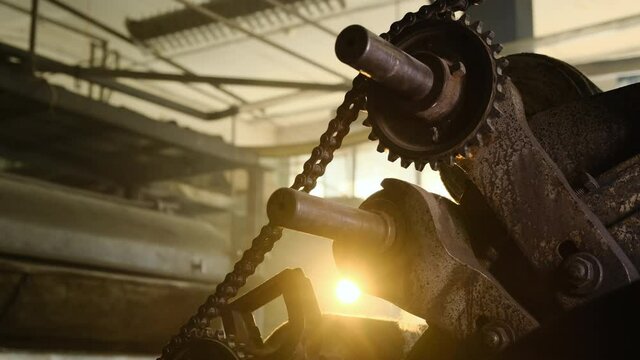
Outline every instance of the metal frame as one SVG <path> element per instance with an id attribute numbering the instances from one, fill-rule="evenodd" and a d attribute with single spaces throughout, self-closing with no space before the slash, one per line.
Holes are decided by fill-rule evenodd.
<path id="1" fill-rule="evenodd" d="M 38 14 L 39 0 L 32 0 L 31 5 L 30 33 L 29 34 L 29 52 L 32 71 L 35 71 L 36 67 L 35 56 L 35 52 L 37 29 L 37 22 Z"/>
<path id="2" fill-rule="evenodd" d="M 186 106 L 107 79 L 100 79 L 96 76 L 91 79 L 84 79 L 108 88 L 132 95 L 153 103 L 173 109 L 204 120 L 217 120 L 238 114 L 245 111 L 249 111 L 269 105 L 277 104 L 291 99 L 314 94 L 305 92 L 309 90 L 334 91 L 343 91 L 348 85 L 328 84 L 315 84 L 270 80 L 257 80 L 253 85 L 262 86 L 291 87 L 303 90 L 253 103 L 248 103 L 236 95 L 231 93 L 217 85 L 217 81 L 227 80 L 234 83 L 241 83 L 249 85 L 250 79 L 231 79 L 200 77 L 174 61 L 161 55 L 156 51 L 142 44 L 78 10 L 58 0 L 46 0 L 51 4 L 93 25 L 115 37 L 135 47 L 144 46 L 157 59 L 183 72 L 187 78 L 207 83 L 213 82 L 212 86 L 239 101 L 241 105 L 233 105 L 223 110 L 209 113 L 196 110 Z M 233 24 L 246 34 L 273 45 L 279 49 L 299 58 L 304 61 L 315 63 L 314 61 L 291 51 L 263 37 Z M 130 73 L 131 76 L 163 77 L 167 78 L 175 75 L 159 75 L 155 74 L 147 75 Z M 320 64 L 315 65 L 346 80 L 344 76 Z M 1 3 L 18 11 L 24 12 L 24 9 Z M 208 12 L 207 16 L 220 16 Z M 81 31 L 81 35 L 92 35 Z M 175 81 L 179 81 L 179 77 L 175 77 Z M 226 22 L 231 20 L 221 18 Z"/>
<path id="3" fill-rule="evenodd" d="M 78 27 L 73 26 L 46 16 L 42 14 L 38 14 L 37 18 L 41 21 L 44 21 L 60 28 L 76 34 L 101 43 L 102 44 L 108 44 L 108 40 L 103 37 L 97 35 Z M 227 99 L 217 96 L 200 88 L 188 85 L 191 90 L 227 105 L 230 103 Z M 31 15 L 31 10 L 26 8 L 21 7 L 3 0 L 0 0 L 0 5 L 4 6 L 13 10 L 27 15 Z M 123 59 L 126 59 L 134 65 L 149 68 L 148 64 L 140 63 L 133 59 L 127 57 L 121 54 L 118 55 Z"/>
<path id="4" fill-rule="evenodd" d="M 329 84 L 289 81 L 258 79 L 241 78 L 209 76 L 186 74 L 178 74 L 155 72 L 152 71 L 146 72 L 127 70 L 115 70 L 93 67 L 89 68 L 65 66 L 63 67 L 49 67 L 38 69 L 42 71 L 61 72 L 81 78 L 93 77 L 100 78 L 122 78 L 151 80 L 172 81 L 190 83 L 204 83 L 216 85 L 228 85 L 249 86 L 283 88 L 291 88 L 303 90 L 334 91 L 346 91 L 350 88 L 345 84 L 340 83 L 336 84 Z"/>
<path id="5" fill-rule="evenodd" d="M 111 70 L 96 68 L 89 69 L 71 66 L 56 61 L 39 55 L 34 55 L 34 60 L 38 63 L 39 71 L 49 71 L 65 73 L 115 91 L 144 100 L 157 105 L 203 120 L 209 121 L 216 120 L 235 115 L 245 111 L 250 111 L 298 97 L 314 94 L 319 91 L 344 91 L 346 85 L 334 84 L 319 84 L 264 80 L 255 83 L 250 79 L 203 77 L 195 75 L 184 75 L 160 73 Z M 300 91 L 252 103 L 233 106 L 221 111 L 206 112 L 142 90 L 117 82 L 112 78 L 120 76 L 153 79 L 212 83 L 217 81 L 230 83 L 234 82 L 238 85 L 258 86 L 295 87 L 308 91 Z M 29 54 L 23 50 L 6 45 L 0 44 L 0 54 L 21 58 L 25 64 L 29 62 Z"/>
<path id="6" fill-rule="evenodd" d="M 195 74 L 183 66 L 170 59 L 163 56 L 153 49 L 149 48 L 112 28 L 90 16 L 58 0 L 45 0 L 53 5 L 95 26 L 117 38 L 130 44 L 136 47 L 140 47 L 141 46 L 150 51 L 153 56 L 165 63 L 187 74 L 194 75 Z M 225 89 L 218 86 L 213 86 L 218 90 L 242 103 L 247 103 L 244 99 L 233 93 Z"/>

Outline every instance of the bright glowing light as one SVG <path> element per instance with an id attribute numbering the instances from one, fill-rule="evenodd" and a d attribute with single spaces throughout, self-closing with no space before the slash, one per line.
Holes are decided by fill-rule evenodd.
<path id="1" fill-rule="evenodd" d="M 357 301 L 361 295 L 361 291 L 357 284 L 347 279 L 342 279 L 337 283 L 336 290 L 336 295 L 338 299 L 341 303 L 347 304 L 351 304 Z"/>

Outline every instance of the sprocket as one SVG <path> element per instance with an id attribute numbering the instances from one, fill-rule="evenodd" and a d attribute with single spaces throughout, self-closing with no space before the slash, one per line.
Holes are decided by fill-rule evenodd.
<path id="1" fill-rule="evenodd" d="M 236 342 L 233 335 L 225 336 L 224 332 L 220 330 L 214 331 L 209 328 L 201 330 L 193 331 L 182 344 L 180 344 L 168 358 L 168 360 L 244 360 L 253 358 L 250 354 L 246 353 L 244 344 Z"/>
<path id="2" fill-rule="evenodd" d="M 450 11 L 436 16 L 421 17 L 420 13 L 409 14 L 416 20 L 396 33 L 382 34 L 390 43 L 428 65 L 434 72 L 436 95 L 430 99 L 426 109 L 416 109 L 414 105 L 369 79 L 367 106 L 368 117 L 363 124 L 371 127 L 370 140 L 379 140 L 377 151 L 382 152 L 388 151 L 388 159 L 393 162 L 400 158 L 402 166 L 406 168 L 412 164 L 421 172 L 428 162 L 435 170 L 443 164 L 452 164 L 457 156 L 471 157 L 474 148 L 488 141 L 492 132 L 491 121 L 501 115 L 495 103 L 504 97 L 503 88 L 506 78 L 503 70 L 508 64 L 507 59 L 498 58 L 503 46 L 493 42 L 494 31 L 483 31 L 481 21 L 471 23 L 466 13 L 457 20 Z M 458 81 L 458 94 L 441 87 L 448 82 Z M 440 60 L 444 66 L 433 64 L 433 58 Z M 446 106 L 450 107 L 444 111 L 440 109 Z"/>

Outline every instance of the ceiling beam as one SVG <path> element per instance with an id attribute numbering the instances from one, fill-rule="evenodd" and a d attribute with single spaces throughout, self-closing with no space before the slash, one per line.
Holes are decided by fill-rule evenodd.
<path id="1" fill-rule="evenodd" d="M 341 73 L 310 58 L 289 49 L 275 42 L 240 25 L 235 21 L 220 15 L 202 6 L 195 4 L 189 0 L 174 0 L 178 2 L 202 15 L 224 24 L 231 28 L 243 33 L 248 36 L 257 40 L 273 48 L 289 55 L 302 61 L 326 72 L 336 76 L 345 81 L 350 81 L 350 79 Z"/>
<path id="2" fill-rule="evenodd" d="M 293 5 L 288 5 L 284 4 L 279 0 L 262 0 L 300 19 L 305 23 L 314 27 L 335 38 L 338 36 L 338 33 L 321 24 L 317 21 L 311 19 L 304 15 L 299 11 L 292 6 Z"/>
<path id="3" fill-rule="evenodd" d="M 255 86 L 259 87 L 286 88 L 305 90 L 330 91 L 346 91 L 351 88 L 343 83 L 331 84 L 262 79 L 239 78 L 183 74 L 164 73 L 162 72 L 124 70 L 118 69 L 92 68 L 73 66 L 64 66 L 58 67 L 54 66 L 44 67 L 41 66 L 38 70 L 46 72 L 59 72 L 64 73 L 81 78 L 120 78 L 137 79 L 181 82 L 188 83 L 204 83 L 220 85 Z"/>

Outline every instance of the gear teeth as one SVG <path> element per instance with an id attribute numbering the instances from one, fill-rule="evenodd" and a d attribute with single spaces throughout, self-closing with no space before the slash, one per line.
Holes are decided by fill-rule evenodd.
<path id="1" fill-rule="evenodd" d="M 496 85 L 496 96 L 498 99 L 499 100 L 504 100 L 506 96 L 505 92 L 504 87 L 501 82 L 498 82 Z"/>
<path id="2" fill-rule="evenodd" d="M 509 66 L 509 60 L 507 58 L 503 57 L 499 59 L 497 59 L 497 66 L 502 67 L 504 69 Z"/>
<path id="3" fill-rule="evenodd" d="M 505 68 L 508 67 L 509 63 L 508 59 L 504 58 L 497 58 L 498 53 L 497 55 L 494 51 L 494 58 L 496 58 L 496 73 L 498 74 L 498 78 L 499 82 L 503 83 L 506 79 L 506 77 Z"/>
<path id="4" fill-rule="evenodd" d="M 479 146 L 483 146 L 485 143 L 485 139 L 484 135 L 480 132 L 479 131 L 476 135 L 476 140 Z"/>
<path id="5" fill-rule="evenodd" d="M 490 47 L 493 53 L 494 58 L 498 56 L 502 51 L 504 48 L 502 44 L 498 43 L 491 45 L 490 46 Z"/>
<path id="6" fill-rule="evenodd" d="M 502 111 L 501 110 L 497 108 L 495 104 L 493 104 L 489 114 L 489 118 L 499 118 L 503 116 L 504 115 Z"/>
<path id="7" fill-rule="evenodd" d="M 482 36 L 487 43 L 487 44 L 491 45 L 493 41 L 495 38 L 496 33 L 492 30 L 490 30 L 483 33 L 482 32 Z"/>
<path id="8" fill-rule="evenodd" d="M 234 334 L 228 334 L 226 338 L 227 345 L 231 348 L 235 348 L 236 345 L 235 336 Z"/>
<path id="9" fill-rule="evenodd" d="M 417 171 L 423 171 L 427 163 L 434 171 L 438 171 L 444 166 L 454 166 L 457 160 L 470 159 L 475 156 L 475 149 L 490 142 L 498 122 L 505 115 L 496 105 L 506 97 L 506 82 L 508 78 L 504 69 L 510 64 L 507 59 L 499 56 L 504 49 L 503 45 L 495 41 L 495 32 L 489 29 L 483 31 L 484 23 L 480 21 L 471 21 L 467 13 L 462 13 L 458 19 L 452 13 L 448 12 L 437 15 L 437 20 L 447 20 L 451 16 L 453 21 L 466 27 L 465 31 L 472 31 L 476 33 L 475 40 L 483 44 L 483 56 L 488 56 L 493 64 L 495 80 L 491 102 L 483 105 L 487 115 L 480 123 L 475 123 L 476 128 L 474 132 L 467 135 L 469 139 L 464 143 L 455 145 L 448 149 L 445 155 L 431 158 L 408 154 L 401 156 L 385 145 L 384 136 L 380 134 L 383 140 L 379 142 L 376 150 L 381 153 L 388 151 L 387 158 L 390 162 L 395 162 L 400 158 L 400 165 L 404 168 L 408 168 L 412 163 Z M 431 129 L 431 141 L 434 146 L 442 142 L 448 135 L 447 129 L 434 125 Z M 449 67 L 450 75 L 458 77 L 466 75 L 465 64 L 460 61 L 452 63 Z M 373 130 L 378 128 L 374 128 L 369 135 L 369 140 L 380 140 Z M 367 118 L 362 124 L 368 127 L 372 127 L 374 120 Z"/>
<path id="10" fill-rule="evenodd" d="M 498 120 L 495 118 L 491 118 L 491 117 L 486 119 L 486 123 L 490 132 L 495 132 L 495 122 Z"/>
<path id="11" fill-rule="evenodd" d="M 462 150 L 464 150 L 460 152 L 464 155 L 464 157 L 469 159 L 473 157 L 473 154 L 470 146 L 469 145 L 465 145 Z"/>
<path id="12" fill-rule="evenodd" d="M 483 25 L 483 22 L 481 21 L 475 21 L 469 25 L 471 29 L 475 31 L 476 33 L 481 34 Z"/>

